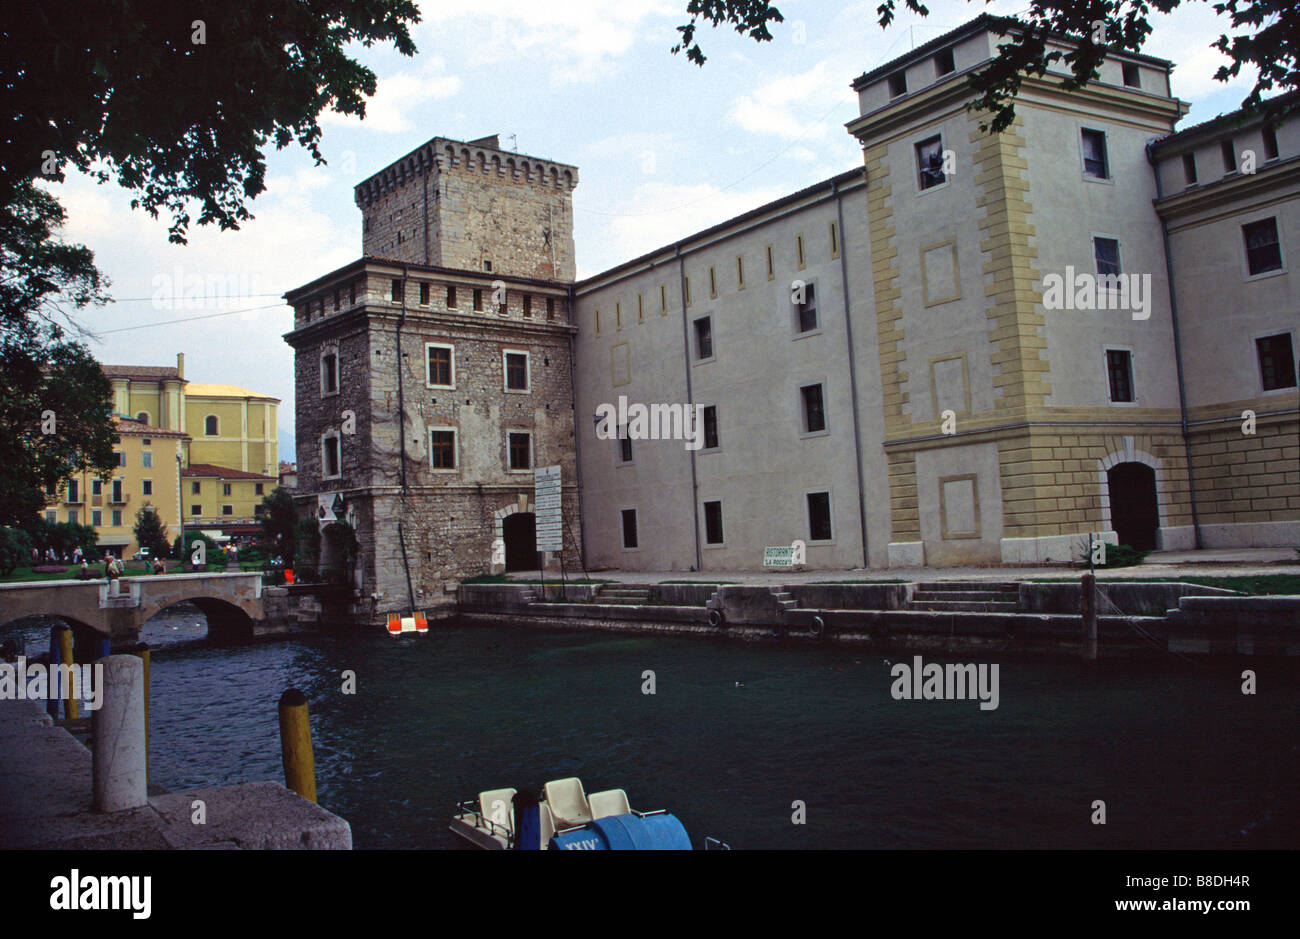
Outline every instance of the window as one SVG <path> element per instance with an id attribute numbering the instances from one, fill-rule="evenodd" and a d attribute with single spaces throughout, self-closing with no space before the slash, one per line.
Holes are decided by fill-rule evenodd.
<path id="1" fill-rule="evenodd" d="M 522 315 L 525 317 L 532 317 L 532 300 L 530 294 L 522 294 Z"/>
<path id="2" fill-rule="evenodd" d="M 1249 271 L 1252 276 L 1283 268 L 1275 216 L 1244 225 L 1242 227 L 1246 250 Z"/>
<path id="3" fill-rule="evenodd" d="M 115 454 L 118 467 L 124 467 L 127 465 L 125 451 L 117 451 Z M 215 429 L 210 432 L 214 435 L 216 433 Z M 215 422 L 212 426 L 215 428 Z M 210 419 L 215 421 L 215 418 Z"/>
<path id="4" fill-rule="evenodd" d="M 594 326 L 595 336 L 601 336 L 601 321 L 599 309 L 594 309 Z"/>
<path id="5" fill-rule="evenodd" d="M 476 312 L 483 312 L 483 299 L 482 294 L 483 292 L 481 288 L 473 288 L 473 310 Z"/>
<path id="6" fill-rule="evenodd" d="M 152 468 L 152 454 L 149 450 L 142 453 L 142 468 Z"/>
<path id="7" fill-rule="evenodd" d="M 436 470 L 452 470 L 456 468 L 456 432 L 452 429 L 435 429 L 430 431 L 430 449 L 431 467 Z"/>
<path id="8" fill-rule="evenodd" d="M 830 255 L 832 259 L 838 258 L 840 253 L 838 227 L 837 222 L 833 221 L 829 223 Z"/>
<path id="9" fill-rule="evenodd" d="M 1291 333 L 1283 333 L 1256 339 L 1256 343 L 1263 390 L 1268 391 L 1297 387 L 1296 362 L 1293 351 Z"/>
<path id="10" fill-rule="evenodd" d="M 201 490 L 201 483 L 197 481 L 191 483 L 191 494 L 200 494 Z"/>
<path id="11" fill-rule="evenodd" d="M 826 430 L 826 424 L 822 386 L 820 383 L 801 387 L 800 391 L 803 411 L 804 433 L 818 433 Z"/>
<path id="12" fill-rule="evenodd" d="M 264 504 L 259 504 L 254 507 L 254 517 L 258 519 L 264 518 L 266 514 L 266 508 Z"/>
<path id="13" fill-rule="evenodd" d="M 219 431 L 218 418 L 214 415 L 210 415 L 205 418 L 205 436 L 217 436 Z M 125 463 L 120 464 L 125 466 Z"/>
<path id="14" fill-rule="evenodd" d="M 68 482 L 66 502 L 71 503 L 81 503 L 79 487 L 79 481 L 76 479 L 69 479 Z"/>
<path id="15" fill-rule="evenodd" d="M 94 479 L 91 483 L 91 492 L 92 496 L 98 497 L 102 495 L 102 480 L 98 479 Z"/>
<path id="16" fill-rule="evenodd" d="M 508 453 L 509 469 L 517 471 L 532 469 L 531 434 L 527 432 L 518 432 L 510 431 L 508 435 Z"/>
<path id="17" fill-rule="evenodd" d="M 621 302 L 616 301 L 615 306 L 615 320 L 616 330 L 621 330 L 622 326 L 621 309 Z"/>
<path id="18" fill-rule="evenodd" d="M 717 290 L 716 267 L 711 265 L 709 269 L 710 298 L 717 298 Z"/>
<path id="19" fill-rule="evenodd" d="M 619 448 L 619 461 L 622 463 L 631 463 L 633 460 L 633 450 L 631 438 L 628 434 L 626 424 L 619 428 L 618 442 Z"/>
<path id="20" fill-rule="evenodd" d="M 634 549 L 638 547 L 637 518 L 635 509 L 622 509 L 621 517 L 623 545 L 624 549 Z"/>
<path id="21" fill-rule="evenodd" d="M 711 331 L 711 317 L 702 317 L 694 321 L 696 345 L 696 360 L 705 360 L 713 357 L 713 343 Z"/>
<path id="22" fill-rule="evenodd" d="M 690 278 L 687 276 L 683 276 L 683 287 L 685 299 L 685 305 L 690 306 L 692 301 L 691 296 Z"/>
<path id="23" fill-rule="evenodd" d="M 197 517 L 201 516 L 202 512 L 201 505 L 197 504 L 192 504 L 190 509 L 190 513 L 192 517 Z"/>
<path id="24" fill-rule="evenodd" d="M 666 293 L 666 284 L 660 284 L 659 291 L 661 311 L 662 315 L 667 313 Z"/>
<path id="25" fill-rule="evenodd" d="M 803 235 L 799 233 L 796 237 L 796 255 L 797 265 L 799 269 L 803 269 L 806 265 L 806 261 Z"/>
<path id="26" fill-rule="evenodd" d="M 91 526 L 97 528 L 102 526 L 102 510 L 92 510 L 91 517 Z"/>
<path id="27" fill-rule="evenodd" d="M 152 480 L 146 479 L 142 481 L 142 495 L 148 496 L 153 494 L 152 485 Z"/>
<path id="28" fill-rule="evenodd" d="M 333 308 L 334 312 L 338 312 L 341 307 L 341 291 L 336 288 L 333 294 Z"/>
<path id="29" fill-rule="evenodd" d="M 1235 151 L 1232 139 L 1223 140 L 1220 145 L 1224 171 L 1225 175 L 1235 172 L 1237 168 Z"/>
<path id="30" fill-rule="evenodd" d="M 768 244 L 765 249 L 766 267 L 767 280 L 773 280 L 775 275 L 774 262 L 774 250 L 773 245 Z"/>
<path id="31" fill-rule="evenodd" d="M 136 421 L 142 424 L 149 425 L 149 416 L 147 412 L 139 412 L 136 417 Z"/>
<path id="32" fill-rule="evenodd" d="M 45 519 L 48 524 L 57 524 L 57 510 L 47 510 L 45 513 Z"/>
<path id="33" fill-rule="evenodd" d="M 222 504 L 222 516 L 233 516 L 233 505 L 227 504 Z"/>
<path id="34" fill-rule="evenodd" d="M 505 389 L 509 391 L 529 391 L 529 357 L 527 352 L 504 352 Z"/>
<path id="35" fill-rule="evenodd" d="M 390 297 L 393 302 L 401 302 L 404 296 L 403 289 L 403 283 L 401 279 L 394 278 L 391 282 Z"/>
<path id="36" fill-rule="evenodd" d="M 547 321 L 552 321 L 554 318 L 554 311 L 555 309 L 554 298 L 548 297 L 546 300 L 546 317 Z"/>
<path id="37" fill-rule="evenodd" d="M 744 261 L 743 256 L 736 256 L 737 286 L 739 290 L 745 289 L 745 282 Z"/>
<path id="38" fill-rule="evenodd" d="M 340 473 L 340 463 L 339 436 L 329 436 L 322 439 L 322 476 L 326 478 L 338 477 Z"/>
<path id="39" fill-rule="evenodd" d="M 815 283 L 806 283 L 803 288 L 804 302 L 795 304 L 796 316 L 796 328 L 799 333 L 804 333 L 817 329 L 818 323 L 815 294 Z"/>
<path id="40" fill-rule="evenodd" d="M 644 323 L 644 311 L 643 294 L 638 291 L 637 298 L 637 319 L 638 323 Z"/>
<path id="41" fill-rule="evenodd" d="M 323 396 L 337 393 L 339 389 L 338 360 L 337 354 L 331 352 L 323 355 L 321 359 L 321 390 Z"/>
<path id="42" fill-rule="evenodd" d="M 222 483 L 222 496 L 232 496 L 232 483 Z"/>
<path id="43" fill-rule="evenodd" d="M 1126 350 L 1107 350 L 1106 355 L 1110 394 L 1110 401 L 1115 402 L 1134 402 L 1133 390 L 1131 353 Z"/>
<path id="44" fill-rule="evenodd" d="M 419 301 L 420 305 L 428 305 L 430 301 L 430 284 L 426 282 L 421 282 L 419 285 Z"/>
<path id="45" fill-rule="evenodd" d="M 934 60 L 936 69 L 936 75 L 940 77 L 952 73 L 955 69 L 953 50 L 950 47 L 937 53 Z"/>
<path id="46" fill-rule="evenodd" d="M 1096 271 L 1098 275 L 1117 275 L 1121 272 L 1119 249 L 1119 243 L 1117 239 L 1102 237 L 1093 237 Z"/>
<path id="47" fill-rule="evenodd" d="M 446 289 L 446 304 L 448 309 L 455 309 L 457 306 L 457 289 L 455 285 L 448 285 Z"/>
<path id="48" fill-rule="evenodd" d="M 705 540 L 707 544 L 716 545 L 724 543 L 722 515 L 722 506 L 720 501 L 710 501 L 703 504 L 705 527 Z"/>
<path id="49" fill-rule="evenodd" d="M 941 135 L 936 135 L 920 142 L 915 145 L 919 189 L 924 190 L 941 185 L 946 182 L 946 176 L 943 170 L 943 148 Z"/>
<path id="50" fill-rule="evenodd" d="M 1266 161 L 1277 159 L 1279 155 L 1279 151 L 1276 133 L 1276 128 L 1272 125 L 1264 125 L 1262 128 L 1262 135 L 1264 155 Z"/>
<path id="51" fill-rule="evenodd" d="M 264 483 L 255 483 L 255 495 L 264 495 Z"/>
<path id="52" fill-rule="evenodd" d="M 890 98 L 896 98 L 907 93 L 907 88 L 906 73 L 901 71 L 891 74 L 888 78 L 888 86 Z"/>
<path id="53" fill-rule="evenodd" d="M 142 438 L 142 445 L 145 447 L 150 447 L 152 442 L 150 438 Z"/>
<path id="54" fill-rule="evenodd" d="M 1192 185 L 1197 183 L 1197 173 L 1194 153 L 1191 152 L 1183 154 L 1182 159 L 1185 181 L 1186 185 Z"/>
<path id="55" fill-rule="evenodd" d="M 426 386 L 431 387 L 454 388 L 454 348 L 450 345 L 431 343 L 426 343 Z"/>
<path id="56" fill-rule="evenodd" d="M 1135 63 L 1130 63 L 1126 62 L 1122 64 L 1122 79 L 1125 86 L 1137 88 L 1141 88 L 1140 71 L 1139 66 Z"/>
<path id="57" fill-rule="evenodd" d="M 809 527 L 809 541 L 831 541 L 833 536 L 831 519 L 830 492 L 813 492 L 806 495 Z"/>
<path id="58" fill-rule="evenodd" d="M 703 432 L 704 440 L 703 449 L 716 449 L 719 445 L 717 410 L 716 406 L 706 406 L 703 411 Z"/>
<path id="59" fill-rule="evenodd" d="M 111 523 L 112 527 L 122 527 L 122 510 L 111 510 Z"/>
<path id="60" fill-rule="evenodd" d="M 120 504 L 124 504 L 123 491 L 123 479 L 113 479 L 111 486 L 111 495 L 110 499 L 111 503 Z"/>
<path id="61" fill-rule="evenodd" d="M 1100 179 L 1110 179 L 1107 153 L 1106 137 L 1104 132 L 1090 129 L 1081 129 L 1081 142 L 1085 177 Z"/>
<path id="62" fill-rule="evenodd" d="M 79 510 L 75 509 L 67 511 L 67 522 L 70 524 L 79 524 Z"/>
<path id="63" fill-rule="evenodd" d="M 486 272 L 492 272 L 492 261 L 489 259 L 483 259 L 483 270 Z"/>
<path id="64" fill-rule="evenodd" d="M 355 281 L 349 284 L 349 305 L 353 307 L 356 303 L 356 294 L 357 286 Z"/>

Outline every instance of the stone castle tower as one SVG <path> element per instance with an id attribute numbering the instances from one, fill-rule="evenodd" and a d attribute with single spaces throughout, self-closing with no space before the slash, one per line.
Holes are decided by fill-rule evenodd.
<path id="1" fill-rule="evenodd" d="M 572 287 L 575 276 L 572 205 L 577 168 L 500 149 L 496 137 L 465 142 L 434 138 L 355 186 L 355 199 L 363 215 L 363 257 L 285 295 L 295 310 L 295 327 L 285 338 L 295 350 L 300 511 L 327 522 L 339 516 L 355 528 L 361 552 L 351 576 L 363 599 L 355 614 L 380 622 L 389 611 L 431 610 L 452 601 L 446 587 L 468 576 L 511 568 L 537 567 L 533 508 L 534 467 L 559 465 L 562 471 L 565 557 L 576 565 L 580 552 L 572 379 Z M 340 577 L 345 566 L 326 540 L 319 567 Z"/>

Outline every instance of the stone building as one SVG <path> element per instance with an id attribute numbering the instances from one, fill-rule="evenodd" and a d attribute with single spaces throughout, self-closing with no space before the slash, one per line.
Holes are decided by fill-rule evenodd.
<path id="1" fill-rule="evenodd" d="M 376 617 L 392 610 L 429 609 L 444 601 L 445 584 L 493 569 L 535 566 L 534 467 L 559 465 L 563 476 L 566 556 L 580 558 L 573 408 L 570 290 L 573 278 L 572 191 L 578 176 L 575 168 L 500 150 L 495 138 L 463 143 L 437 138 L 356 186 L 356 199 L 364 214 L 364 257 L 285 295 L 295 309 L 294 330 L 285 337 L 295 351 L 299 500 L 302 510 L 326 521 L 340 516 L 355 528 L 362 551 L 354 574 Z"/>
<path id="2" fill-rule="evenodd" d="M 847 128 L 861 145 L 865 164 L 575 284 L 570 217 L 574 168 L 501 151 L 493 138 L 467 144 L 436 138 L 356 187 L 366 257 L 287 295 L 295 307 L 301 486 L 305 504 L 339 491 L 373 542 L 361 579 L 391 600 L 403 573 L 394 526 L 403 521 L 413 582 L 428 596 L 442 581 L 488 570 L 502 511 L 528 507 L 531 478 L 510 476 L 509 428 L 533 428 L 536 463 L 564 465 L 567 558 L 582 548 L 588 567 L 694 571 L 758 568 L 765 547 L 805 541 L 809 568 L 1068 561 L 1093 537 L 1146 549 L 1300 544 L 1300 459 L 1296 365 L 1300 296 L 1291 254 L 1300 243 L 1300 120 L 1287 116 L 1272 125 L 1241 111 L 1176 133 L 1188 105 L 1171 95 L 1168 60 L 1116 52 L 1106 58 L 1098 81 L 1075 93 L 1058 88 L 1059 75 L 1024 78 L 1012 128 L 992 136 L 968 110 L 967 75 L 995 55 L 1004 21 L 984 14 L 853 81 L 861 113 Z M 634 405 L 687 406 L 701 417 L 694 444 L 627 417 Z M 551 369 L 527 399 L 510 398 L 497 358 L 515 346 Z M 459 449 L 450 467 L 434 469 L 429 443 L 439 427 Z M 454 346 L 455 369 L 436 385 L 431 349 Z M 464 291 L 489 291 L 495 278 L 508 297 L 505 312 Z M 339 437 L 344 408 L 356 416 L 355 433 Z M 321 460 L 339 452 L 338 473 L 320 476 Z M 600 418 L 619 404 L 616 434 Z M 392 367 L 400 335 L 402 370 Z"/>

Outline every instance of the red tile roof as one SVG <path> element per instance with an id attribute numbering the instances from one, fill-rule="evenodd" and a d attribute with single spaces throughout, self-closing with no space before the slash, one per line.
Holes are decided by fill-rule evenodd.
<path id="1" fill-rule="evenodd" d="M 275 477 L 208 464 L 192 464 L 182 469 L 182 477 L 196 477 L 230 479 L 250 479 L 262 481 L 275 481 Z"/>
<path id="2" fill-rule="evenodd" d="M 101 369 L 108 378 L 121 378 L 141 380 L 152 380 L 169 379 L 185 381 L 180 378 L 178 369 L 174 367 L 160 367 L 102 364 Z"/>
<path id="3" fill-rule="evenodd" d="M 114 415 L 115 427 L 118 435 L 189 439 L 189 435 L 181 431 L 140 423 L 120 415 Z"/>

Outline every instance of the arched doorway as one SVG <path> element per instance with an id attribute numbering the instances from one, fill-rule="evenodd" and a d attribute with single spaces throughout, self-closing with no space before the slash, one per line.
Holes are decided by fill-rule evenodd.
<path id="1" fill-rule="evenodd" d="M 1136 462 L 1122 462 L 1107 470 L 1107 475 L 1112 527 L 1117 533 L 1119 542 L 1139 550 L 1154 550 L 1157 546 L 1157 533 L 1159 522 L 1155 472 L 1150 466 Z"/>
<path id="2" fill-rule="evenodd" d="M 517 512 L 504 518 L 502 524 L 505 547 L 505 567 L 507 572 L 514 571 L 534 570 L 538 569 L 535 529 L 535 517 L 534 513 Z"/>

